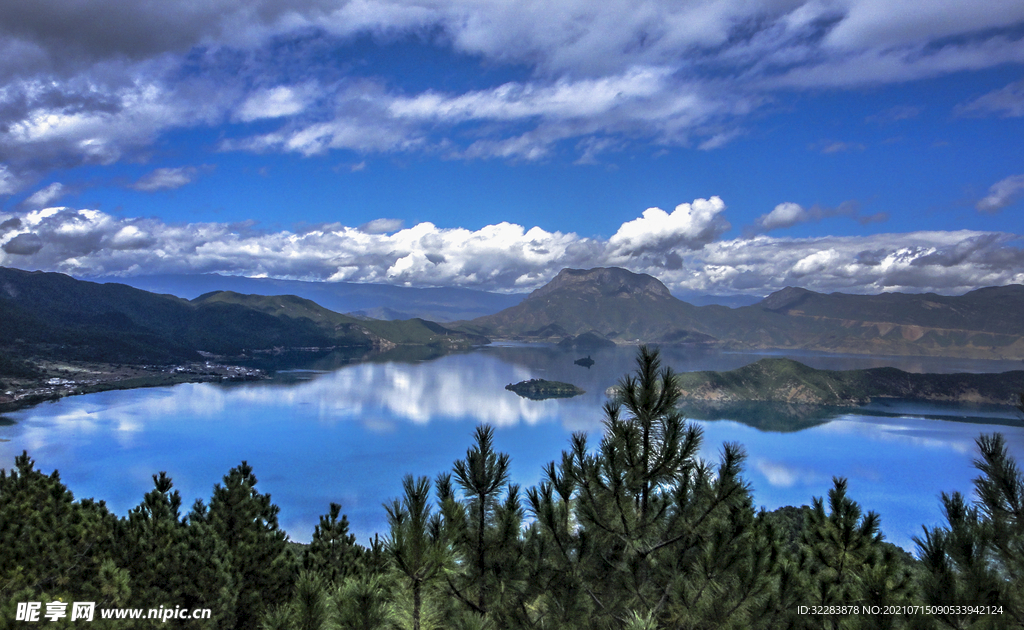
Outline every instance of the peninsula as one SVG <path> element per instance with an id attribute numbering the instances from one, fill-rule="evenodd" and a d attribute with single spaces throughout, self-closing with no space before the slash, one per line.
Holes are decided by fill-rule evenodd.
<path id="1" fill-rule="evenodd" d="M 840 371 L 815 369 L 794 360 L 782 358 L 765 358 L 746 366 L 726 372 L 707 371 L 691 372 L 678 375 L 678 385 L 684 401 L 727 403 L 753 401 L 760 402 L 779 402 L 805 405 L 858 406 L 876 399 L 899 399 L 940 402 L 990 404 L 1012 406 L 1020 404 L 1020 394 L 1024 389 L 1024 370 L 982 374 L 968 373 L 937 374 L 931 373 L 911 373 L 889 367 Z"/>

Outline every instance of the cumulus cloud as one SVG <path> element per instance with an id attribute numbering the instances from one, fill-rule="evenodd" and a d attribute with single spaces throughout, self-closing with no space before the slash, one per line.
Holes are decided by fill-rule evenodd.
<path id="1" fill-rule="evenodd" d="M 141 191 L 151 192 L 176 189 L 191 183 L 198 174 L 198 169 L 194 167 L 185 167 L 169 168 L 165 167 L 156 169 L 142 177 L 128 187 Z"/>
<path id="2" fill-rule="evenodd" d="M 990 187 L 988 195 L 977 202 L 975 206 L 978 211 L 989 213 L 997 212 L 1015 202 L 1024 192 L 1024 173 L 1008 177 L 995 183 Z"/>
<path id="3" fill-rule="evenodd" d="M 670 215 L 660 208 L 649 208 L 643 212 L 642 217 L 623 224 L 607 242 L 616 256 L 635 256 L 648 252 L 666 252 L 679 248 L 686 250 L 699 249 L 714 240 L 731 227 L 721 214 L 725 209 L 725 203 L 718 196 L 678 205 Z"/>
<path id="4" fill-rule="evenodd" d="M 10 239 L 2 245 L 2 250 L 8 254 L 19 256 L 23 256 L 36 254 L 43 246 L 42 241 L 38 235 L 31 233 L 21 233 Z"/>
<path id="5" fill-rule="evenodd" d="M 458 286 L 508 292 L 526 291 L 540 287 L 565 267 L 619 266 L 656 276 L 676 292 L 764 295 L 787 286 L 802 286 L 813 290 L 864 293 L 891 291 L 958 293 L 985 286 L 1024 283 L 1024 254 L 1017 235 L 995 232 L 918 232 L 845 237 L 777 238 L 762 234 L 720 241 L 724 204 L 715 197 L 681 205 L 672 214 L 654 208 L 623 224 L 611 239 L 599 239 L 500 222 L 476 230 L 438 227 L 428 222 L 405 228 L 386 219 L 357 228 L 336 224 L 295 231 L 261 231 L 251 224 L 200 223 L 171 225 L 155 219 L 124 218 L 89 209 L 49 208 L 0 217 L 0 265 L 59 271 L 79 276 L 132 275 L 147 273 L 216 273 L 307 280 L 369 282 L 411 286 Z"/>
<path id="6" fill-rule="evenodd" d="M 798 204 L 791 202 L 780 203 L 769 213 L 758 218 L 755 222 L 755 231 L 766 232 L 791 227 L 796 224 L 821 221 L 822 219 L 834 217 L 848 217 L 864 225 L 875 222 L 882 222 L 888 220 L 888 214 L 883 212 L 867 215 L 861 215 L 859 204 L 853 201 L 847 201 L 834 208 L 824 207 L 817 205 L 805 209 Z"/>
<path id="7" fill-rule="evenodd" d="M 58 182 L 54 182 L 48 186 L 34 193 L 25 200 L 22 204 L 28 207 L 43 207 L 52 204 L 52 202 L 60 198 L 64 193 L 64 186 Z"/>

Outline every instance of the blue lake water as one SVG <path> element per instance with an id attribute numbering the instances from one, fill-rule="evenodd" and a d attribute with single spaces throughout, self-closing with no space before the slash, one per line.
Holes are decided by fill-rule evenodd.
<path id="1" fill-rule="evenodd" d="M 325 373 L 295 372 L 270 381 L 232 385 L 192 384 L 72 397 L 6 415 L 17 423 L 0 428 L 0 467 L 12 467 L 14 457 L 26 449 L 42 471 L 57 470 L 76 496 L 103 499 L 117 514 L 126 514 L 152 486 L 152 474 L 167 470 L 188 507 L 197 498 L 209 499 L 214 484 L 243 459 L 253 465 L 260 487 L 281 508 L 280 522 L 294 540 L 308 541 L 319 518 L 333 501 L 340 502 L 361 542 L 386 528 L 382 503 L 400 495 L 403 474 L 435 476 L 464 455 L 479 422 L 495 426 L 497 448 L 511 455 L 513 480 L 527 487 L 538 482 L 543 464 L 559 457 L 573 431 L 589 431 L 593 445 L 599 441 L 605 390 L 633 367 L 635 348 L 618 348 L 592 353 L 596 363 L 590 370 L 572 364 L 577 355 L 544 346 L 496 346 L 422 362 L 358 363 Z M 972 490 L 976 436 L 1001 431 L 1018 461 L 1024 463 L 1024 425 L 1012 426 L 1016 412 L 1008 408 L 891 403 L 838 412 L 814 426 L 795 432 L 763 431 L 732 420 L 699 421 L 705 436 L 703 456 L 715 460 L 724 441 L 740 442 L 748 454 L 745 477 L 753 487 L 756 503 L 769 508 L 810 503 L 812 497 L 826 495 L 834 476 L 848 477 L 851 495 L 865 509 L 880 512 L 886 538 L 909 549 L 922 524 L 940 525 L 939 492 Z M 819 368 L 846 369 L 890 365 L 917 372 L 994 372 L 1021 368 L 1021 363 L 778 352 Z M 663 361 L 678 371 L 735 368 L 762 358 L 763 354 L 701 353 L 664 348 Z M 572 399 L 531 401 L 505 390 L 505 385 L 533 377 L 572 382 L 588 392 Z"/>

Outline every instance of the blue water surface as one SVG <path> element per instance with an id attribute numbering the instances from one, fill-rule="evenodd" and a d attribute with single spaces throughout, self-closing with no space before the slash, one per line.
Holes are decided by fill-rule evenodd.
<path id="1" fill-rule="evenodd" d="M 465 454 L 477 424 L 494 426 L 496 448 L 511 455 L 513 480 L 525 487 L 538 483 L 543 465 L 559 457 L 574 431 L 587 431 L 594 446 L 600 438 L 606 389 L 633 367 L 635 348 L 618 348 L 592 353 L 596 365 L 589 369 L 572 364 L 578 355 L 543 346 L 496 346 L 421 362 L 377 362 L 353 364 L 331 372 L 298 372 L 270 381 L 230 385 L 202 384 L 108 392 L 67 398 L 7 415 L 17 423 L 0 427 L 0 467 L 10 467 L 24 449 L 46 473 L 56 469 L 76 496 L 103 499 L 114 512 L 124 515 L 152 488 L 152 474 L 168 471 L 188 507 L 197 498 L 208 500 L 214 485 L 243 459 L 253 466 L 260 487 L 281 508 L 280 522 L 294 540 L 306 541 L 332 501 L 341 503 L 360 541 L 387 530 L 383 503 L 399 496 L 404 474 L 435 476 Z M 732 420 L 700 421 L 705 437 L 702 456 L 716 461 L 723 442 L 740 442 L 748 455 L 744 476 L 753 488 L 756 503 L 767 508 L 811 503 L 812 497 L 827 495 L 834 475 L 849 479 L 850 495 L 865 509 L 880 512 L 886 538 L 911 550 L 922 525 L 940 525 L 939 492 L 971 492 L 976 438 L 982 433 L 1002 432 L 1016 460 L 1024 464 L 1024 428 L 1012 425 L 1015 410 L 895 403 L 839 412 L 821 424 L 795 432 L 762 431 Z M 819 368 L 844 369 L 890 365 L 917 372 L 992 372 L 1020 368 L 1018 363 L 939 359 L 780 353 Z M 765 356 L 739 353 L 702 353 L 664 348 L 664 362 L 680 371 L 736 368 Z M 531 378 L 567 381 L 586 389 L 586 394 L 570 399 L 532 401 L 505 390 L 505 385 Z"/>

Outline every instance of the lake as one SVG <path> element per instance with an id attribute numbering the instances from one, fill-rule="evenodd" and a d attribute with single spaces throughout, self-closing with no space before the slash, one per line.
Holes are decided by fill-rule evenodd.
<path id="1" fill-rule="evenodd" d="M 495 447 L 511 455 L 513 480 L 525 487 L 538 483 L 543 465 L 559 456 L 574 431 L 587 431 L 594 446 L 599 441 L 606 389 L 634 367 L 635 348 L 616 348 L 590 353 L 597 363 L 589 369 L 572 364 L 581 355 L 545 346 L 500 345 L 422 362 L 373 362 L 353 364 L 325 372 L 293 371 L 268 381 L 227 385 L 187 384 L 162 388 L 116 391 L 73 397 L 5 415 L 16 423 L 0 427 L 0 467 L 12 467 L 14 458 L 25 449 L 45 473 L 57 469 L 75 496 L 103 499 L 114 512 L 124 516 L 152 487 L 152 474 L 167 470 L 188 507 L 196 498 L 209 499 L 213 485 L 244 459 L 252 465 L 262 490 L 281 508 L 280 522 L 294 540 L 309 541 L 315 524 L 333 500 L 341 503 L 361 543 L 375 532 L 386 533 L 384 502 L 399 496 L 403 474 L 435 476 L 464 456 L 479 422 L 495 426 Z M 1024 425 L 1015 426 L 1015 409 L 893 402 L 833 412 L 796 432 L 763 431 L 734 420 L 697 421 L 704 429 L 703 457 L 716 460 L 723 441 L 741 442 L 748 455 L 744 476 L 753 487 L 755 502 L 766 507 L 809 504 L 814 496 L 826 496 L 835 475 L 849 478 L 850 496 L 866 510 L 880 512 L 885 538 L 909 549 L 922 524 L 940 525 L 939 492 L 959 490 L 970 495 L 977 435 L 1002 431 L 1017 462 L 1024 463 Z M 1021 368 L 1021 363 L 910 357 L 884 357 L 777 352 L 817 368 L 848 369 L 889 365 L 916 372 L 996 372 Z M 766 354 L 703 352 L 665 348 L 662 360 L 677 371 L 733 369 L 763 358 Z M 531 401 L 505 390 L 505 385 L 531 378 L 565 381 L 581 386 L 587 393 L 571 399 Z"/>

